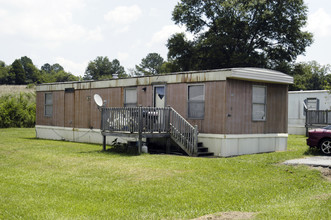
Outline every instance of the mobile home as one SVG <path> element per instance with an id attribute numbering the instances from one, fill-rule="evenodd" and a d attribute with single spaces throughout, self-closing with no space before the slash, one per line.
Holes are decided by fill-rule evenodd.
<path id="1" fill-rule="evenodd" d="M 101 115 L 98 107 L 93 100 L 95 94 L 100 95 L 104 101 L 104 105 L 108 107 L 134 107 L 138 106 L 163 108 L 169 106 L 192 125 L 197 125 L 199 133 L 198 140 L 206 147 L 217 156 L 231 156 L 264 152 L 283 151 L 287 149 L 288 115 L 288 85 L 293 83 L 293 78 L 281 72 L 257 68 L 233 68 L 229 69 L 185 72 L 163 75 L 149 76 L 115 79 L 100 81 L 88 81 L 42 84 L 37 86 L 36 137 L 40 138 L 95 143 L 102 143 L 101 124 Z M 112 142 L 110 137 L 107 143 Z"/>
<path id="2" fill-rule="evenodd" d="M 305 123 L 306 117 L 305 108 L 308 110 L 331 110 L 331 93 L 327 90 L 308 90 L 304 91 L 289 91 L 288 108 L 289 113 L 288 116 L 288 134 L 306 135 L 306 130 Z"/>

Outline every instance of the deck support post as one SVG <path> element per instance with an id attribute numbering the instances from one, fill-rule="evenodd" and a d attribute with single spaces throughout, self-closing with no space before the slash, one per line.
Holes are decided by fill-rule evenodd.
<path id="1" fill-rule="evenodd" d="M 103 135 L 103 151 L 106 151 L 106 135 Z"/>
<path id="2" fill-rule="evenodd" d="M 169 136 L 166 140 L 166 154 L 170 154 L 171 150 L 171 139 Z"/>

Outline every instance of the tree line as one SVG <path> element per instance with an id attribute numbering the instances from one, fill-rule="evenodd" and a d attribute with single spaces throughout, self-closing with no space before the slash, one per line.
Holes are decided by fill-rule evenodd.
<path id="1" fill-rule="evenodd" d="M 24 56 L 15 60 L 11 65 L 7 65 L 2 61 L 0 61 L 0 84 L 15 85 L 37 84 L 44 83 L 56 82 L 71 81 L 76 81 L 80 78 L 70 73 L 65 71 L 63 67 L 58 63 L 51 65 L 47 63 L 45 64 L 39 69 L 34 65 L 32 60 L 28 56 Z"/>
<path id="2" fill-rule="evenodd" d="M 313 43 L 313 34 L 303 30 L 307 22 L 307 13 L 308 9 L 303 0 L 267 1 L 254 1 L 238 0 L 234 1 L 214 0 L 182 0 L 177 3 L 172 13 L 172 18 L 175 24 L 182 25 L 194 38 L 188 39 L 185 33 L 176 33 L 169 38 L 166 45 L 168 49 L 167 61 L 157 53 L 150 53 L 137 65 L 126 72 L 118 59 L 111 60 L 107 57 L 100 56 L 89 62 L 83 77 L 79 78 L 69 73 L 65 72 L 59 64 L 44 64 L 39 71 L 27 56 L 14 61 L 13 65 L 7 66 L 0 61 L 0 84 L 20 84 L 83 80 L 100 80 L 113 78 L 115 75 L 122 78 L 131 76 L 154 75 L 174 72 L 241 67 L 257 67 L 278 70 L 294 77 L 294 84 L 290 86 L 290 90 L 328 89 L 331 81 L 329 76 L 330 70 L 330 65 L 321 65 L 314 61 L 303 63 L 296 63 L 297 56 L 303 54 L 308 46 Z"/>

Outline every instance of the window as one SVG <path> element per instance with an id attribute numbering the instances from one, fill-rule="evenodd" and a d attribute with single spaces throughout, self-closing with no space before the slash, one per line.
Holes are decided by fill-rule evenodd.
<path id="1" fill-rule="evenodd" d="M 319 100 L 316 98 L 308 98 L 305 100 L 305 104 L 307 105 L 307 110 L 319 110 Z"/>
<path id="2" fill-rule="evenodd" d="M 306 116 L 306 110 L 319 110 L 319 99 L 315 98 L 308 98 L 304 100 L 304 104 L 303 109 L 304 109 L 303 111 L 303 115 Z"/>
<path id="3" fill-rule="evenodd" d="M 45 93 L 45 113 L 44 111 L 45 116 L 50 116 L 48 117 L 52 116 L 53 112 L 53 100 L 52 93 Z"/>
<path id="4" fill-rule="evenodd" d="M 253 86 L 252 93 L 252 120 L 255 121 L 265 121 L 266 119 L 266 87 L 264 86 Z"/>
<path id="5" fill-rule="evenodd" d="M 137 89 L 135 88 L 128 88 L 126 89 L 125 90 L 125 96 L 124 103 L 124 107 L 136 107 L 137 105 Z"/>
<path id="6" fill-rule="evenodd" d="M 188 88 L 188 118 L 193 119 L 202 119 L 204 118 L 205 98 L 204 89 L 204 85 L 189 85 Z"/>

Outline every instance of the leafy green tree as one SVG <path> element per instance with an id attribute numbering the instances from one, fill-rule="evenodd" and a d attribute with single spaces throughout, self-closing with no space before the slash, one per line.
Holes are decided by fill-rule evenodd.
<path id="1" fill-rule="evenodd" d="M 47 73 L 51 73 L 52 69 L 52 66 L 48 63 L 44 64 L 41 68 L 41 70 Z"/>
<path id="2" fill-rule="evenodd" d="M 7 72 L 9 72 L 8 69 L 3 61 L 0 61 L 0 84 L 7 84 L 8 82 L 9 73 Z"/>
<path id="3" fill-rule="evenodd" d="M 121 66 L 120 61 L 116 59 L 114 59 L 111 63 L 111 75 L 117 74 L 119 76 L 117 77 L 123 78 L 127 77 L 127 75 L 123 66 Z"/>
<path id="4" fill-rule="evenodd" d="M 64 71 L 64 69 L 60 64 L 56 63 L 51 66 L 51 70 L 55 72 L 56 73 L 58 73 L 60 71 Z"/>
<path id="5" fill-rule="evenodd" d="M 306 25 L 307 15 L 307 8 L 303 0 L 284 0 L 280 1 L 262 0 L 255 0 L 251 1 L 243 0 L 182 0 L 175 6 L 172 17 L 176 24 L 183 25 L 194 35 L 194 40 L 186 40 L 183 34 L 175 34 L 168 41 L 167 46 L 169 50 L 168 59 L 173 60 L 174 64 L 179 66 L 181 70 L 208 69 L 249 66 L 272 68 L 277 68 L 280 64 L 294 61 L 297 56 L 305 52 L 305 48 L 312 43 L 312 34 L 301 29 Z"/>
<path id="6" fill-rule="evenodd" d="M 22 65 L 21 61 L 18 59 L 16 59 L 12 64 L 10 69 L 9 71 L 8 84 L 25 84 L 26 76 L 25 77 L 25 72 Z"/>
<path id="7" fill-rule="evenodd" d="M 55 73 L 54 77 L 56 82 L 61 82 L 74 81 L 78 81 L 79 79 L 79 77 L 72 75 L 74 74 L 68 73 L 66 72 L 62 70 L 63 71 L 60 71 L 56 73 Z"/>
<path id="8" fill-rule="evenodd" d="M 108 58 L 109 57 L 105 57 L 99 56 L 93 61 L 90 61 L 87 67 L 85 72 L 84 79 L 89 80 L 93 79 L 94 80 L 108 79 L 112 78 L 114 74 L 118 74 L 119 77 L 125 77 L 126 75 L 124 68 L 120 64 L 120 62 L 116 59 L 114 59 L 111 63 Z"/>
<path id="9" fill-rule="evenodd" d="M 161 69 L 163 62 L 164 64 L 164 59 L 157 53 L 149 53 L 146 57 L 142 59 L 140 64 L 138 65 L 136 65 L 137 75 L 156 75 L 161 73 Z"/>
<path id="10" fill-rule="evenodd" d="M 305 62 L 299 63 L 294 65 L 292 70 L 291 73 L 294 79 L 294 84 L 290 86 L 289 90 L 315 90 L 330 89 L 331 81 L 331 75 L 330 77 L 331 70 L 331 66 L 329 65 L 321 65 L 315 61 L 311 61 L 309 62 Z"/>
<path id="11" fill-rule="evenodd" d="M 26 56 L 24 56 L 20 58 L 20 61 L 23 67 L 25 74 L 26 79 L 25 80 L 25 84 L 41 83 L 42 82 L 40 70 L 35 66 L 30 58 Z"/>

